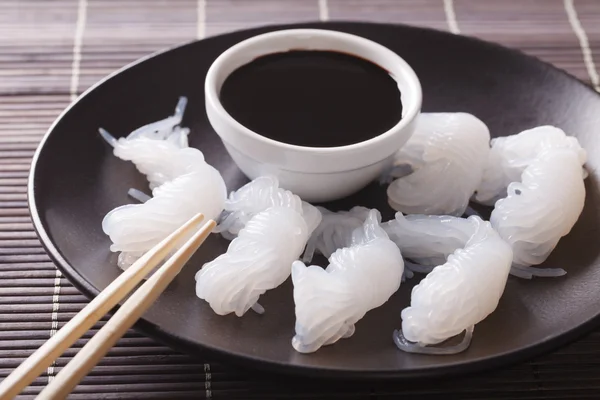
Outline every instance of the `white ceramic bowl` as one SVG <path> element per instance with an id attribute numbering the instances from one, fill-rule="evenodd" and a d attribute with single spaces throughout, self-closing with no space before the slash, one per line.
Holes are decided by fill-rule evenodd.
<path id="1" fill-rule="evenodd" d="M 234 45 L 219 56 L 210 67 L 205 80 L 205 102 L 208 119 L 236 164 L 250 179 L 269 174 L 277 176 L 282 187 L 290 190 L 308 202 L 320 202 L 338 199 L 356 192 L 378 177 L 391 162 L 394 154 L 411 136 L 421 107 L 422 97 L 420 82 L 412 69 L 400 56 L 383 46 L 361 37 L 336 31 L 312 29 L 294 29 L 273 32 L 253 37 Z M 288 144 L 270 139 L 241 125 L 223 107 L 219 98 L 221 87 L 228 76 L 235 70 L 261 56 L 298 49 L 342 52 L 365 59 L 388 71 L 398 84 L 403 107 L 401 120 L 388 131 L 369 140 L 346 146 L 332 147 L 307 147 Z"/>

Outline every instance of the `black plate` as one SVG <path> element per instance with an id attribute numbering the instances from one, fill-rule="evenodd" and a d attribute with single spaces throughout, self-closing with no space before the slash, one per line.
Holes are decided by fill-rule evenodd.
<path id="1" fill-rule="evenodd" d="M 131 164 L 117 159 L 96 132 L 100 126 L 120 136 L 139 126 L 170 115 L 179 95 L 190 97 L 184 123 L 191 128 L 191 145 L 202 149 L 208 162 L 220 170 L 231 191 L 247 181 L 234 165 L 207 121 L 204 109 L 203 83 L 206 71 L 214 59 L 231 45 L 254 35 L 281 28 L 306 27 L 334 29 L 360 35 L 380 43 L 401 55 L 412 65 L 422 82 L 424 96 L 423 111 L 463 111 L 472 113 L 488 124 L 493 136 L 508 135 L 542 124 L 553 124 L 578 137 L 589 154 L 586 207 L 577 225 L 561 242 L 545 265 L 569 270 L 565 278 L 527 281 L 511 278 L 497 310 L 476 327 L 471 347 L 462 354 L 438 357 L 404 354 L 394 347 L 391 332 L 401 324 L 400 311 L 409 304 L 410 291 L 418 279 L 407 282 L 387 304 L 370 312 L 359 322 L 354 336 L 310 355 L 297 354 L 289 344 L 294 332 L 294 312 L 290 281 L 260 298 L 268 313 L 262 316 L 250 312 L 242 318 L 217 316 L 194 294 L 194 274 L 201 265 L 226 249 L 227 241 L 213 236 L 137 325 L 138 329 L 179 349 L 195 353 L 209 349 L 234 360 L 260 368 L 325 377 L 386 378 L 420 377 L 474 371 L 524 359 L 562 345 L 594 326 L 600 313 L 600 266 L 598 232 L 600 225 L 598 178 L 595 171 L 600 164 L 598 133 L 600 126 L 600 97 L 589 88 L 560 70 L 520 53 L 474 39 L 423 29 L 401 26 L 355 23 L 318 23 L 247 30 L 192 43 L 146 58 L 120 71 L 89 90 L 60 116 L 43 140 L 33 162 L 29 191 L 32 218 L 41 240 L 60 269 L 85 295 L 94 296 L 119 274 L 115 255 L 109 252 L 109 240 L 100 229 L 103 216 L 112 208 L 129 202 L 127 188 L 147 189 L 146 181 Z M 356 195 L 331 206 L 341 208 L 360 205 L 380 208 L 390 218 L 383 188 L 373 185 Z"/>

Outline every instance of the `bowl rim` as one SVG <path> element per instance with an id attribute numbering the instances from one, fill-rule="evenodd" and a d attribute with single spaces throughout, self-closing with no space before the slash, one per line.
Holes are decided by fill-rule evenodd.
<path id="1" fill-rule="evenodd" d="M 219 119 L 245 138 L 273 148 L 307 154 L 328 155 L 348 153 L 369 148 L 380 144 L 405 131 L 419 115 L 422 103 L 422 89 L 419 78 L 413 69 L 401 56 L 384 46 L 368 39 L 352 34 L 333 30 L 312 28 L 288 28 L 257 35 L 242 41 L 230 47 L 218 56 L 211 65 L 206 75 L 204 89 L 207 109 L 209 106 Z M 295 145 L 275 140 L 262 135 L 248 128 L 239 122 L 226 111 L 220 100 L 219 95 L 220 88 L 218 84 L 220 71 L 225 67 L 235 58 L 246 52 L 251 53 L 255 59 L 259 57 L 280 52 L 281 51 L 252 51 L 257 46 L 265 45 L 284 39 L 299 41 L 310 47 L 301 50 L 311 50 L 309 40 L 305 40 L 310 36 L 310 40 L 316 39 L 335 40 L 359 47 L 366 52 L 372 52 L 392 60 L 396 65 L 397 74 L 389 71 L 392 78 L 399 83 L 397 75 L 401 75 L 406 84 L 405 91 L 412 100 L 402 102 L 402 117 L 396 124 L 386 131 L 370 139 L 348 145 L 327 147 L 316 147 Z M 359 57 L 386 70 L 370 57 L 362 56 L 356 54 L 344 53 L 354 57 Z M 222 79 L 223 83 L 231 73 L 247 63 L 242 63 Z M 328 46 L 330 51 L 341 51 L 333 46 Z M 406 97 L 400 92 L 402 101 Z M 215 129 L 218 135 L 225 140 L 219 132 Z M 320 49 L 317 51 L 328 51 Z"/>

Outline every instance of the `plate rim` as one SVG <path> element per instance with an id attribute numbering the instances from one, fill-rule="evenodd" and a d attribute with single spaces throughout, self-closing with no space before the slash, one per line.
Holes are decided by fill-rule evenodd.
<path id="1" fill-rule="evenodd" d="M 551 335 L 536 343 L 519 349 L 477 359 L 459 362 L 444 366 L 422 367 L 409 370 L 389 369 L 344 370 L 330 367 L 299 365 L 276 361 L 269 361 L 248 355 L 242 355 L 223 349 L 197 343 L 165 331 L 155 324 L 142 317 L 134 324 L 133 328 L 176 350 L 195 355 L 210 353 L 242 367 L 261 365 L 261 369 L 280 375 L 304 376 L 320 379 L 350 379 L 362 381 L 373 380 L 409 380 L 456 376 L 487 371 L 503 366 L 507 367 L 560 348 L 592 331 L 600 325 L 600 310 L 596 315 L 562 333 Z M 128 70 L 151 59 L 205 40 L 215 39 L 235 33 L 247 33 L 258 34 L 266 29 L 271 31 L 309 26 L 335 30 L 337 26 L 349 26 L 394 27 L 458 37 L 465 40 L 497 48 L 543 64 L 564 75 L 570 80 L 598 96 L 600 94 L 572 74 L 537 57 L 516 49 L 468 35 L 458 35 L 432 28 L 396 23 L 384 23 L 361 21 L 337 20 L 335 21 L 309 21 L 284 24 L 271 24 L 231 31 L 200 39 L 194 39 L 160 49 L 121 67 L 104 77 L 83 92 L 58 115 L 41 139 L 32 158 L 27 185 L 27 201 L 33 227 L 43 247 L 59 271 L 81 292 L 90 300 L 96 297 L 100 291 L 79 273 L 61 254 L 44 227 L 35 198 L 35 181 L 39 158 L 43 151 L 47 141 L 59 123 L 79 102 L 108 81 Z M 120 307 L 121 301 L 114 309 Z"/>

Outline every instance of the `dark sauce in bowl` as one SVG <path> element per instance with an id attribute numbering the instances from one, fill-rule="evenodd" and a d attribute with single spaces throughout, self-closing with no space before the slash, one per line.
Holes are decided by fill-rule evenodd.
<path id="1" fill-rule="evenodd" d="M 291 51 L 262 56 L 236 70 L 225 80 L 220 93 L 220 100 L 226 111 L 241 124 L 260 135 L 289 144 L 314 147 L 333 147 L 354 144 L 373 138 L 387 131 L 401 120 L 402 106 L 397 82 L 382 68 L 366 60 L 346 54 L 328 51 Z"/>

